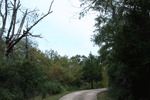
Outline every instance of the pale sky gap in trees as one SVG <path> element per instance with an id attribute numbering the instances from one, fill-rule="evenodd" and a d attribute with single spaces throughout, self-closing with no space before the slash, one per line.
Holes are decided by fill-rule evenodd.
<path id="1" fill-rule="evenodd" d="M 92 12 L 90 13 L 83 18 L 79 20 L 78 17 L 80 16 L 76 13 L 78 13 L 83 9 L 79 8 L 80 4 L 79 0 L 54 0 L 54 2 L 51 9 L 53 12 L 36 25 L 31 31 L 31 33 L 36 34 L 42 34 L 40 35 L 44 38 L 30 38 L 33 40 L 37 41 L 38 45 L 38 48 L 43 51 L 52 49 L 62 56 L 67 55 L 68 57 L 75 56 L 76 54 L 88 56 L 90 52 L 91 51 L 93 55 L 98 55 L 97 50 L 98 52 L 99 48 L 98 46 L 93 46 L 93 42 L 90 41 L 90 39 L 94 33 L 93 30 L 94 32 L 95 27 L 93 27 L 95 23 L 94 17 L 95 19 L 96 15 L 94 12 Z M 40 14 L 44 13 L 44 15 L 48 11 L 51 0 L 21 0 L 22 7 L 23 6 L 27 8 L 32 9 L 33 9 L 36 7 L 40 10 L 39 13 Z"/>

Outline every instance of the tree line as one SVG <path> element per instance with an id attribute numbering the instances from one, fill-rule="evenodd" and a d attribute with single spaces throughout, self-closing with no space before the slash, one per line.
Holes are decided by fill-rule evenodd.
<path id="1" fill-rule="evenodd" d="M 78 55 L 73 56 L 69 59 L 68 56 L 60 56 L 57 51 L 51 50 L 47 50 L 44 52 L 38 49 L 38 45 L 33 41 L 29 38 L 30 36 L 35 37 L 40 37 L 40 35 L 34 35 L 29 31 L 35 26 L 42 20 L 54 11 L 51 10 L 54 0 L 51 2 L 47 13 L 43 15 L 38 14 L 36 9 L 31 10 L 27 8 L 23 9 L 21 4 L 21 0 L 0 0 L 0 15 L 1 19 L 0 38 L 0 100 L 21 100 L 28 99 L 32 98 L 36 93 L 41 93 L 43 100 L 48 92 L 52 96 L 52 94 L 57 94 L 62 92 L 64 88 L 71 91 L 71 87 L 76 87 L 73 89 L 78 89 L 82 88 L 83 89 L 103 87 L 107 87 L 107 79 L 103 80 L 103 76 L 107 78 L 106 72 L 102 73 L 102 66 L 100 66 L 98 57 L 94 56 L 90 52 L 89 57 Z M 23 17 L 18 18 L 21 13 Z M 17 29 L 17 25 L 19 26 Z M 90 86 L 91 83 L 91 88 Z"/>
<path id="2" fill-rule="evenodd" d="M 80 12 L 80 18 L 84 17 L 88 11 L 94 10 L 93 11 L 99 12 L 99 13 L 95 19 L 96 22 L 95 27 L 95 33 L 93 36 L 92 41 L 101 48 L 99 50 L 100 63 L 107 66 L 107 71 L 109 82 L 109 87 L 108 85 L 109 92 L 109 96 L 115 100 L 149 100 L 150 98 L 150 82 L 148 78 L 146 77 L 150 76 L 150 59 L 149 61 L 150 55 L 150 44 L 149 46 L 150 40 L 150 0 L 81 0 L 81 7 L 85 8 Z"/>
<path id="3" fill-rule="evenodd" d="M 107 79 L 107 75 L 104 69 L 105 68 L 104 66 L 100 66 L 99 62 L 99 58 L 91 53 L 90 53 L 88 57 L 87 57 L 83 55 L 76 55 L 69 58 L 68 59 L 68 55 L 60 56 L 57 51 L 52 50 L 47 50 L 43 52 L 39 49 L 37 43 L 28 38 L 28 42 L 26 41 L 26 37 L 24 37 L 14 46 L 14 50 L 10 53 L 8 58 L 7 59 L 7 60 L 3 58 L 3 53 L 5 48 L 5 44 L 1 42 L 0 49 L 0 57 L 1 55 L 0 62 L 0 81 L 1 79 L 0 86 L 0 99 L 17 100 L 29 99 L 33 97 L 38 90 L 38 94 L 42 93 L 41 94 L 44 99 L 46 93 L 52 94 L 56 94 L 61 93 L 63 88 L 62 88 L 60 84 L 68 90 L 72 90 L 71 87 L 73 87 L 73 90 L 82 89 L 98 88 L 103 87 L 107 87 L 108 83 Z"/>

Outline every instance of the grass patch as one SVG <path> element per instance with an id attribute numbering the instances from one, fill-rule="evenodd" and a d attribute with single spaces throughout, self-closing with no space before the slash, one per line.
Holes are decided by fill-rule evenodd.
<path id="1" fill-rule="evenodd" d="M 65 95 L 70 94 L 68 93 L 76 92 L 74 91 L 65 91 L 61 93 L 56 95 L 52 95 L 46 94 L 46 98 L 44 99 L 43 100 L 58 100 Z M 42 98 L 40 94 L 39 96 L 38 96 L 34 98 L 28 100 L 42 100 Z"/>
<path id="2" fill-rule="evenodd" d="M 65 95 L 70 93 L 78 91 L 85 90 L 85 88 L 79 88 L 75 86 L 71 86 L 59 84 L 54 83 L 50 82 L 48 83 L 50 84 L 46 83 L 44 87 L 46 88 L 44 88 L 45 90 L 46 95 L 45 93 L 44 95 L 44 99 L 42 99 L 43 95 L 42 91 L 41 93 L 38 93 L 38 96 L 34 96 L 33 98 L 27 100 L 58 100 Z M 57 87 L 60 86 L 61 90 L 62 91 L 58 94 L 50 93 L 48 93 L 52 91 L 59 90 L 60 91 L 59 87 L 58 89 L 55 87 Z M 56 86 L 54 86 L 55 84 Z"/>
<path id="3" fill-rule="evenodd" d="M 114 100 L 112 99 L 108 96 L 108 91 L 104 91 L 97 94 L 97 100 Z"/>
<path id="4" fill-rule="evenodd" d="M 62 89 L 60 85 L 60 84 L 52 82 L 49 82 L 47 81 L 42 88 L 42 98 L 44 99 L 45 98 L 47 93 L 50 95 L 55 95 L 61 93 Z"/>
<path id="5" fill-rule="evenodd" d="M 43 96 L 41 91 L 41 93 L 38 93 L 38 97 L 36 94 L 33 98 L 27 100 L 58 100 L 65 95 L 69 94 L 70 93 L 78 91 L 87 90 L 91 89 L 92 88 L 87 89 L 89 88 L 83 88 L 85 87 L 79 88 L 75 86 L 70 86 L 63 84 L 65 85 L 59 84 L 56 85 L 56 86 L 53 85 L 57 83 L 48 83 L 50 84 L 46 84 L 44 89 L 46 90 L 46 93 L 44 97 L 46 98 L 42 99 Z M 55 89 L 57 86 L 57 85 L 60 86 L 61 90 L 61 91 L 62 92 L 58 94 L 48 93 L 55 90 L 57 90 L 57 89 Z M 59 90 L 60 92 L 60 89 L 58 89 Z M 52 89 L 54 88 L 54 90 Z"/>

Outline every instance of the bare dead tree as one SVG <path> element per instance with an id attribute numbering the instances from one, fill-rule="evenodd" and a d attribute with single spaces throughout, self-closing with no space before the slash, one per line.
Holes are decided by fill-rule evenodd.
<path id="1" fill-rule="evenodd" d="M 3 35 L 6 24 L 7 17 L 8 11 L 7 6 L 8 8 L 8 5 L 7 0 L 5 0 L 5 11 L 3 15 L 2 12 L 2 5 L 4 1 L 2 0 L 1 0 L 0 5 L 0 15 L 2 18 L 2 27 L 0 33 L 0 39 L 2 39 L 2 35 Z"/>
<path id="2" fill-rule="evenodd" d="M 31 26 L 25 28 L 27 29 L 23 30 L 23 34 L 21 34 L 22 32 L 23 27 L 26 19 L 29 13 L 34 12 L 35 10 L 28 12 L 28 9 L 27 9 L 23 12 L 22 10 L 23 16 L 23 18 L 22 18 L 18 29 L 17 32 L 15 31 L 16 27 L 17 13 L 18 12 L 21 5 L 20 2 L 20 0 L 12 0 L 14 1 L 8 0 L 1 0 L 0 3 L 0 15 L 2 18 L 2 27 L 0 33 L 0 39 L 2 39 L 2 37 L 5 31 L 6 27 L 6 23 L 8 15 L 8 11 L 12 11 L 11 16 L 11 21 L 9 25 L 8 32 L 6 34 L 5 47 L 4 57 L 3 57 L 5 60 L 13 49 L 16 44 L 24 37 L 28 35 L 35 36 L 33 35 L 29 32 L 35 25 L 36 25 L 44 18 L 53 12 L 52 10 L 51 12 L 52 3 L 53 5 L 54 0 L 51 2 L 48 12 L 45 14 L 31 25 Z M 2 4 L 4 4 L 5 8 L 5 12 L 3 14 L 2 11 Z M 11 7 L 9 6 L 10 4 L 11 6 Z"/>

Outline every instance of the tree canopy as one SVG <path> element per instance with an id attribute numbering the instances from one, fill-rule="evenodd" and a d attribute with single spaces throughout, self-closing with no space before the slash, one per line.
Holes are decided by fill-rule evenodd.
<path id="1" fill-rule="evenodd" d="M 90 53 L 88 58 L 87 59 L 85 63 L 85 65 L 82 70 L 83 75 L 82 73 L 82 79 L 90 83 L 91 83 L 91 87 L 93 90 L 93 81 L 97 82 L 102 80 L 103 79 L 102 74 L 102 68 L 99 63 L 98 58 L 93 55 Z"/>
<path id="2" fill-rule="evenodd" d="M 150 56 L 149 52 L 150 48 L 149 44 L 150 40 L 150 27 L 149 29 L 150 23 L 150 0 L 81 0 L 81 4 L 85 8 L 81 11 L 80 16 L 80 17 L 84 16 L 87 12 L 87 11 L 91 9 L 95 11 L 99 12 L 99 14 L 95 19 L 96 22 L 95 27 L 95 33 L 93 36 L 92 41 L 94 41 L 96 45 L 100 46 L 99 55 L 100 53 L 100 63 L 103 65 L 108 65 L 107 70 L 109 78 L 109 88 L 110 92 L 109 92 L 114 99 L 119 100 L 136 100 L 143 99 L 147 100 L 150 98 L 149 93 L 150 89 L 147 87 L 150 87 L 149 82 L 149 80 L 145 78 L 145 77 L 149 76 L 150 70 L 149 68 L 150 64 L 149 60 Z M 139 88 L 145 92 L 137 92 Z"/>

